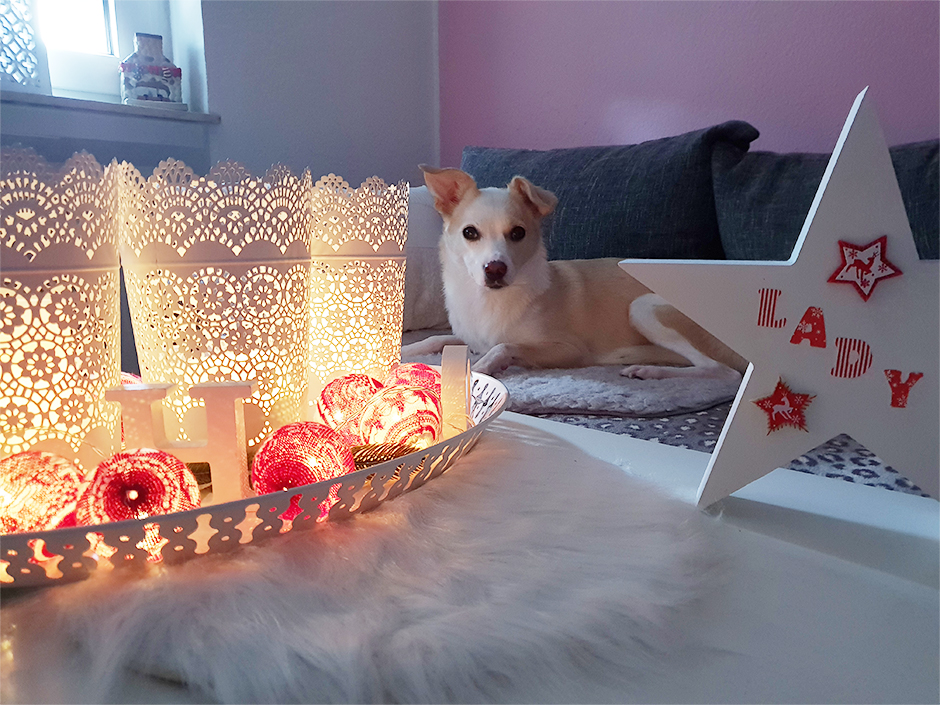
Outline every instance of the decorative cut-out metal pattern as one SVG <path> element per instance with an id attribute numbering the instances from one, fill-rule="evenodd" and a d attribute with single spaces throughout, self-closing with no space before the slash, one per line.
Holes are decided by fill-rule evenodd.
<path id="1" fill-rule="evenodd" d="M 396 245 L 399 252 L 403 251 L 407 235 L 408 201 L 408 185 L 403 182 L 396 185 L 386 185 L 380 178 L 370 177 L 357 189 L 353 189 L 340 177 L 330 174 L 317 181 L 312 190 L 311 205 L 314 220 L 313 227 L 315 241 L 327 244 L 334 251 L 339 251 L 344 244 L 358 241 L 364 243 L 373 251 L 377 251 L 383 244 L 390 242 Z"/>
<path id="2" fill-rule="evenodd" d="M 311 395 L 314 399 L 326 384 L 334 378 L 353 373 L 365 374 L 382 380 L 399 361 L 405 269 L 404 258 L 386 259 L 315 260 L 312 264 L 310 307 L 312 316 L 310 339 Z"/>
<path id="3" fill-rule="evenodd" d="M 171 159 L 162 162 L 147 180 L 132 165 L 125 163 L 111 165 L 121 176 L 123 221 L 122 246 L 140 257 L 145 247 L 157 243 L 168 246 L 183 257 L 197 243 L 218 243 L 237 256 L 254 242 L 272 243 L 282 255 L 297 242 L 305 255 L 310 250 L 311 219 L 309 209 L 311 179 L 308 171 L 298 178 L 283 166 L 274 166 L 263 178 L 254 178 L 242 165 L 232 162 L 218 163 L 206 177 L 199 177 L 181 161 Z"/>
<path id="4" fill-rule="evenodd" d="M 486 376 L 474 374 L 472 416 L 477 422 L 466 431 L 431 447 L 330 480 L 256 497 L 138 521 L 127 521 L 37 533 L 4 535 L 0 554 L 0 587 L 15 587 L 56 584 L 86 578 L 91 572 L 131 566 L 152 571 L 164 563 L 172 564 L 206 553 L 219 553 L 288 532 L 313 527 L 322 522 L 348 518 L 371 509 L 444 473 L 454 462 L 471 449 L 487 426 L 503 411 L 509 399 L 504 385 Z M 338 501 L 321 517 L 321 505 L 336 484 Z"/>
<path id="5" fill-rule="evenodd" d="M 255 379 L 260 389 L 245 401 L 249 447 L 253 447 L 281 425 L 302 419 L 306 409 L 308 362 L 306 339 L 308 328 L 308 268 L 304 263 L 279 265 L 255 265 L 240 275 L 220 267 L 179 268 L 125 269 L 125 281 L 133 320 L 142 375 L 145 380 L 171 380 L 178 385 L 168 393 L 165 405 L 173 411 L 167 423 L 177 425 L 167 432 L 175 439 L 192 440 L 204 437 L 203 419 L 193 411 L 204 404 L 190 397 L 187 390 L 195 384 L 242 379 Z"/>
<path id="6" fill-rule="evenodd" d="M 0 393 L 5 401 L 0 411 L 0 455 L 6 456 L 37 446 L 70 457 L 87 470 L 115 450 L 119 419 L 118 407 L 104 400 L 104 390 L 118 384 L 120 360 L 119 297 L 118 259 L 115 222 L 117 201 L 110 178 L 89 154 L 76 155 L 60 170 L 53 170 L 30 150 L 2 150 L 3 171 L 0 180 L 0 238 L 3 273 L 0 277 Z"/>
<path id="7" fill-rule="evenodd" d="M 118 264 L 116 254 L 118 202 L 113 175 L 98 164 L 94 157 L 84 152 L 75 154 L 58 170 L 53 169 L 32 150 L 4 149 L 2 155 L 2 180 L 0 184 L 0 205 L 4 213 L 0 227 L 0 240 L 7 250 L 18 253 L 29 262 L 33 262 L 39 253 L 56 245 L 72 247 L 83 254 L 87 263 L 104 247 L 108 264 Z M 4 261 L 4 270 L 19 268 L 15 261 Z"/>
<path id="8" fill-rule="evenodd" d="M 0 82 L 3 89 L 48 93 L 50 88 L 48 69 L 44 48 L 38 38 L 34 23 L 35 14 L 32 0 L 0 0 Z"/>
<path id="9" fill-rule="evenodd" d="M 114 405 L 103 401 L 104 390 L 119 383 L 118 277 L 116 272 L 105 272 L 96 277 L 63 274 L 45 278 L 33 286 L 5 273 L 0 280 L 0 396 L 5 400 L 0 410 L 0 456 L 22 452 L 42 441 L 53 439 L 65 440 L 77 454 L 92 430 L 102 430 L 109 437 L 117 427 L 119 415 Z"/>

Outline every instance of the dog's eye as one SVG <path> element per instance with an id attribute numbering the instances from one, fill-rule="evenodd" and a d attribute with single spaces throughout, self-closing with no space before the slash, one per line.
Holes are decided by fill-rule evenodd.
<path id="1" fill-rule="evenodd" d="M 463 229 L 462 233 L 464 238 L 468 240 L 473 241 L 480 239 L 480 234 L 478 230 L 473 226 L 468 226 Z"/>
<path id="2" fill-rule="evenodd" d="M 525 238 L 526 233 L 525 229 L 520 226 L 516 226 L 510 231 L 509 236 L 510 240 L 516 242 L 520 241 Z"/>

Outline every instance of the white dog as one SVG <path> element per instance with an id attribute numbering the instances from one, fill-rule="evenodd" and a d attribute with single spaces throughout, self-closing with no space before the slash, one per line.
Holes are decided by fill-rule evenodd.
<path id="1" fill-rule="evenodd" d="M 472 369 L 490 374 L 514 365 L 532 368 L 561 368 L 608 364 L 627 365 L 620 374 L 645 379 L 685 376 L 739 380 L 748 362 L 619 268 L 616 259 L 548 261 L 540 230 L 541 220 L 553 210 L 557 202 L 555 195 L 516 175 L 506 188 L 479 189 L 471 176 L 457 169 L 435 169 L 423 166 L 426 184 L 445 223 L 440 248 L 446 308 L 454 336 L 435 336 L 403 348 L 403 356 L 439 353 L 446 344 L 465 344 L 482 356 Z"/>

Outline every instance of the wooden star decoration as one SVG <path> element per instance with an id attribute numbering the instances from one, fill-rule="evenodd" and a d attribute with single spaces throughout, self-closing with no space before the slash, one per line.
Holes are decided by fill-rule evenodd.
<path id="1" fill-rule="evenodd" d="M 785 262 L 625 260 L 621 266 L 751 362 L 708 464 L 698 494 L 698 506 L 708 506 L 843 432 L 852 436 L 935 498 L 940 490 L 940 385 L 940 315 L 939 262 L 919 259 L 889 153 L 867 88 L 855 99 L 790 258 Z M 752 401 L 767 396 L 781 378 L 793 388 L 816 398 L 804 411 L 803 427 L 784 425 L 768 434 L 768 414 Z M 847 286 L 840 280 L 830 281 L 860 256 L 861 269 L 882 264 L 896 272 Z"/>
<path id="2" fill-rule="evenodd" d="M 782 379 L 778 379 L 777 385 L 770 395 L 753 401 L 754 403 L 768 415 L 768 434 L 779 430 L 785 426 L 791 426 L 807 432 L 805 413 L 806 409 L 815 397 L 812 395 L 796 393 L 785 384 Z"/>
<path id="3" fill-rule="evenodd" d="M 840 240 L 839 244 L 842 257 L 842 264 L 838 270 L 832 274 L 828 281 L 835 283 L 847 283 L 855 286 L 865 302 L 871 297 L 875 285 L 881 280 L 902 275 L 901 270 L 894 266 L 886 257 L 887 235 L 883 236 L 865 246 L 857 246 Z"/>

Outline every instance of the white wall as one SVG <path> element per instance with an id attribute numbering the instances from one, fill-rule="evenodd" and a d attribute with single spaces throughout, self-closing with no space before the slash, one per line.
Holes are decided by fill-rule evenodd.
<path id="1" fill-rule="evenodd" d="M 189 110 L 195 112 L 207 112 L 207 96 L 206 71 L 201 3 L 197 0 L 169 0 L 169 18 L 174 47 L 173 60 L 176 65 L 181 68 L 183 77 L 182 90 L 183 102 L 189 106 Z"/>
<path id="2" fill-rule="evenodd" d="M 259 175 L 276 161 L 289 165 L 296 174 L 309 165 L 315 178 L 333 172 L 355 185 L 374 174 L 388 181 L 420 180 L 419 162 L 438 162 L 436 3 L 418 0 L 398 2 L 224 1 L 204 0 L 202 8 L 208 87 L 208 111 L 221 115 L 222 123 L 210 132 L 211 161 L 237 159 Z"/>

